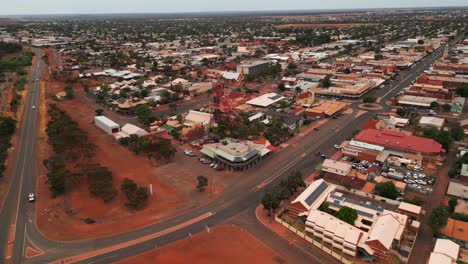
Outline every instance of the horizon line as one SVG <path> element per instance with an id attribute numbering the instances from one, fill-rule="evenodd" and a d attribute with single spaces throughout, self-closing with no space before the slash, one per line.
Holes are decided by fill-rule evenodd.
<path id="1" fill-rule="evenodd" d="M 243 13 L 269 13 L 292 12 L 327 12 L 331 11 L 335 12 L 340 11 L 357 11 L 376 10 L 415 9 L 430 9 L 453 8 L 468 8 L 468 5 L 452 5 L 446 6 L 440 5 L 442 6 L 431 6 L 397 7 L 373 7 L 351 8 L 335 8 L 313 9 L 283 9 L 261 10 L 228 10 L 206 11 L 178 11 L 176 12 L 172 11 L 150 12 L 132 12 L 128 13 L 122 12 L 111 12 L 107 13 L 105 12 L 73 13 L 42 13 L 34 14 L 30 13 L 20 14 L 0 14 L 0 18 L 8 17 L 23 16 L 68 16 L 91 15 L 169 15 L 178 14 L 182 15 L 193 14 L 211 14 L 234 13 L 240 14 Z"/>

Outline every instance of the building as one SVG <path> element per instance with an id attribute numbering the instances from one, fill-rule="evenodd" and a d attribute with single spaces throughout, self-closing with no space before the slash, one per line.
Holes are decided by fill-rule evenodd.
<path id="1" fill-rule="evenodd" d="M 407 215 L 413 218 L 414 219 L 418 219 L 418 218 L 421 213 L 422 208 L 419 206 L 411 204 L 405 202 L 401 202 L 398 207 L 397 212 Z"/>
<path id="2" fill-rule="evenodd" d="M 468 248 L 468 222 L 464 222 L 459 220 L 456 220 L 452 218 L 448 218 L 446 226 L 442 228 L 439 230 L 440 234 L 458 244 L 462 247 L 466 249 Z"/>
<path id="3" fill-rule="evenodd" d="M 347 105 L 349 105 L 345 102 L 337 101 L 331 101 L 325 100 L 317 103 L 311 106 L 310 108 L 306 109 L 305 114 L 310 117 L 321 117 L 319 118 L 331 117 L 339 113 L 345 109 L 346 109 Z"/>
<path id="4" fill-rule="evenodd" d="M 450 181 L 447 191 L 447 195 L 453 196 L 464 199 L 468 199 L 468 186 L 462 183 L 457 182 L 453 181 Z"/>
<path id="5" fill-rule="evenodd" d="M 443 260 L 445 258 L 440 258 L 444 262 L 433 262 L 436 264 L 442 264 L 446 263 L 448 264 L 455 263 L 458 261 L 458 257 L 460 249 L 460 246 L 452 241 L 448 239 L 442 239 L 438 238 L 437 240 L 430 258 L 429 263 L 431 263 L 431 259 L 434 257 L 438 258 L 440 257 L 437 257 L 438 254 L 442 255 L 449 259 L 449 262 L 446 262 L 446 260 Z"/>
<path id="6" fill-rule="evenodd" d="M 189 110 L 189 112 L 185 117 L 183 124 L 184 126 L 191 127 L 200 124 L 207 128 L 210 122 L 212 115 L 209 113 L 202 112 L 193 110 Z"/>
<path id="7" fill-rule="evenodd" d="M 143 136 L 148 134 L 148 132 L 141 128 L 132 124 L 127 123 L 127 124 L 122 127 L 120 132 L 119 132 L 115 134 L 115 137 L 118 141 L 120 138 L 124 138 L 129 137 L 134 134 L 138 136 L 138 137 Z"/>
<path id="8" fill-rule="evenodd" d="M 431 116 L 422 116 L 419 122 L 419 126 L 423 128 L 436 128 L 437 130 L 441 130 L 444 128 L 445 124 L 445 119 Z"/>
<path id="9" fill-rule="evenodd" d="M 272 118 L 277 118 L 281 119 L 283 123 L 283 127 L 287 128 L 290 130 L 294 130 L 299 127 L 303 124 L 303 120 L 302 116 L 292 114 L 284 112 L 279 112 L 271 110 L 266 110 L 265 114 L 269 120 L 274 119 Z"/>
<path id="10" fill-rule="evenodd" d="M 323 171 L 343 176 L 347 176 L 351 170 L 352 169 L 352 165 L 348 163 L 341 162 L 329 159 L 327 159 L 323 162 L 322 167 L 322 171 Z"/>
<path id="11" fill-rule="evenodd" d="M 286 98 L 282 96 L 275 93 L 267 93 L 250 100 L 245 103 L 247 104 L 259 107 L 267 107 L 284 99 Z"/>
<path id="12" fill-rule="evenodd" d="M 395 251 L 398 251 L 401 242 L 404 238 L 405 230 L 409 223 L 408 216 L 403 214 L 398 213 L 364 202 L 352 199 L 342 193 L 336 191 L 336 186 L 328 183 L 321 179 L 313 182 L 293 201 L 288 209 L 288 214 L 293 218 L 302 219 L 305 224 L 305 232 L 320 244 L 320 248 L 328 247 L 349 257 L 377 263 L 389 263 Z M 334 217 L 333 213 L 338 211 L 343 207 L 348 207 L 356 210 L 358 217 L 352 225 Z M 320 210 L 320 205 L 327 200 L 329 213 Z"/>
<path id="13" fill-rule="evenodd" d="M 262 73 L 267 71 L 269 67 L 269 62 L 267 61 L 258 61 L 254 62 L 247 64 L 238 65 L 236 69 L 237 73 L 239 73 L 243 75 L 253 75 Z"/>
<path id="14" fill-rule="evenodd" d="M 315 98 L 314 93 L 310 91 L 306 91 L 298 95 L 296 99 L 296 103 L 304 107 L 310 107 L 314 102 Z"/>
<path id="15" fill-rule="evenodd" d="M 425 156 L 434 156 L 446 153 L 441 144 L 431 139 L 408 135 L 402 132 L 383 130 L 367 129 L 362 131 L 354 137 L 354 141 L 367 143 L 376 146 L 381 146 L 388 150 L 401 153 L 407 152 L 415 154 L 419 154 Z"/>
<path id="16" fill-rule="evenodd" d="M 268 154 L 275 149 L 268 140 L 260 139 L 261 140 L 249 141 L 246 140 L 242 141 L 227 139 L 225 141 L 220 143 L 206 144 L 200 152 L 215 160 L 215 163 L 219 164 L 225 168 L 235 170 L 241 170 L 248 169 L 254 166 L 263 158 Z"/>
<path id="17" fill-rule="evenodd" d="M 335 189 L 335 186 L 326 182 L 322 179 L 320 179 L 311 183 L 300 195 L 296 197 L 290 205 L 288 209 L 288 213 L 292 218 L 303 217 L 309 214 L 309 210 L 317 209 L 331 192 Z"/>
<path id="18" fill-rule="evenodd" d="M 96 126 L 100 128 L 108 134 L 111 134 L 109 135 L 116 133 L 120 131 L 120 126 L 116 123 L 108 118 L 104 116 L 95 116 L 94 118 L 94 122 Z"/>

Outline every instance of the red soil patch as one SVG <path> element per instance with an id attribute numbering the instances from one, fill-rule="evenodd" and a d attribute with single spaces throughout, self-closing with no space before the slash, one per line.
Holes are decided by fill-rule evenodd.
<path id="1" fill-rule="evenodd" d="M 121 264 L 140 263 L 140 264 L 151 263 L 169 263 L 173 264 L 184 263 L 191 263 L 216 264 L 221 263 L 225 264 L 250 263 L 280 263 L 287 263 L 284 259 L 270 248 L 262 243 L 242 228 L 233 226 L 220 226 L 212 229 L 210 233 L 204 232 L 194 235 L 191 239 L 187 238 L 168 245 L 150 252 L 135 256 L 115 263 Z"/>
<path id="2" fill-rule="evenodd" d="M 30 258 L 35 256 L 43 254 L 44 253 L 40 251 L 30 247 L 27 247 L 25 254 L 26 259 L 27 258 Z"/>

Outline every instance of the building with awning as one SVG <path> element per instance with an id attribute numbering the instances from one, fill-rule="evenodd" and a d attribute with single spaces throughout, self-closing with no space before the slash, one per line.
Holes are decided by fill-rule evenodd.
<path id="1" fill-rule="evenodd" d="M 231 139 L 227 139 L 221 143 L 206 144 L 200 152 L 209 157 L 215 160 L 216 163 L 226 168 L 236 170 L 241 170 L 250 168 L 254 166 L 265 156 L 275 149 L 268 140 L 262 139 L 251 141 L 240 141 Z"/>

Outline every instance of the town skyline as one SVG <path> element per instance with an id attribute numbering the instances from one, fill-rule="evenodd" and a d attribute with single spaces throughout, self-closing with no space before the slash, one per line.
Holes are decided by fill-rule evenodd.
<path id="1" fill-rule="evenodd" d="M 131 6 L 121 0 L 113 1 L 111 6 L 107 1 L 101 1 L 98 3 L 88 0 L 78 2 L 70 1 L 47 0 L 39 5 L 36 1 L 26 0 L 20 0 L 13 3 L 5 4 L 3 9 L 0 12 L 0 16 L 31 15 L 62 15 L 85 14 L 125 14 L 152 13 L 156 14 L 169 13 L 192 13 L 215 12 L 229 12 L 296 11 L 346 10 L 361 9 L 410 8 L 428 8 L 451 7 L 467 7 L 466 2 L 459 0 L 451 0 L 442 2 L 436 1 L 419 0 L 401 1 L 381 1 L 377 2 L 368 0 L 352 1 L 336 0 L 328 1 L 325 3 L 318 3 L 314 1 L 294 0 L 287 3 L 270 3 L 264 0 L 249 2 L 249 5 L 242 5 L 242 3 L 222 3 L 210 0 L 205 0 L 187 3 L 183 0 L 172 0 L 170 4 L 159 1 L 135 0 Z M 182 5 L 184 9 L 179 9 Z"/>

